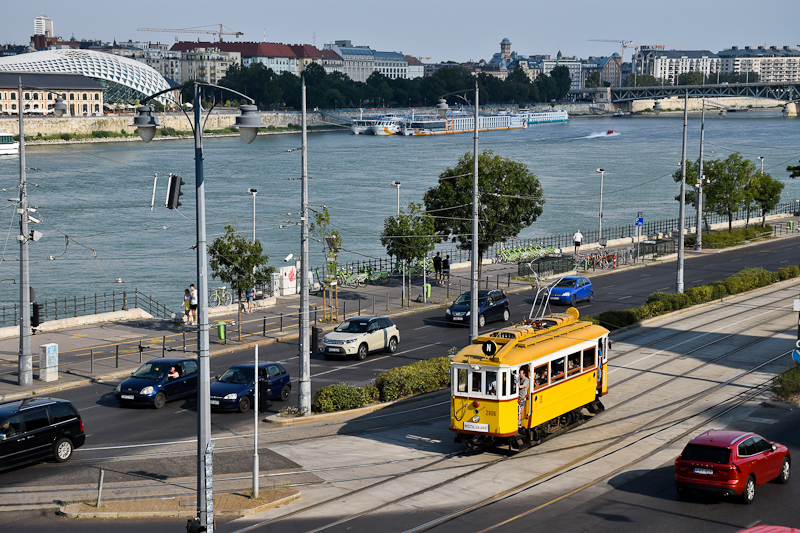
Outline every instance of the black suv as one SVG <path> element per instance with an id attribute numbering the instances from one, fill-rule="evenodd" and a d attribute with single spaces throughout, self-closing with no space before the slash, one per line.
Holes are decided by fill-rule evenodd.
<path id="1" fill-rule="evenodd" d="M 74 448 L 82 446 L 85 441 L 84 427 L 80 415 L 71 402 L 54 398 L 28 398 L 0 403 L 0 470 L 52 457 L 58 462 L 65 462 L 71 457 Z"/>

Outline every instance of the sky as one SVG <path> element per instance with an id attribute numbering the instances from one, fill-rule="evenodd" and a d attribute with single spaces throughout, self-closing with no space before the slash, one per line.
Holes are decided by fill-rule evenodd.
<path id="1" fill-rule="evenodd" d="M 380 2 L 360 0 L 302 0 L 298 2 L 278 2 L 270 0 L 238 0 L 229 4 L 217 1 L 173 2 L 146 0 L 122 3 L 94 0 L 31 0 L 24 2 L 6 2 L 0 22 L 0 43 L 28 44 L 36 16 L 45 14 L 53 20 L 55 34 L 66 39 L 138 40 L 174 43 L 177 35 L 181 40 L 214 39 L 212 35 L 139 32 L 139 27 L 213 29 L 221 23 L 233 31 L 245 33 L 241 40 L 309 44 L 322 48 L 324 44 L 344 39 L 382 51 L 394 51 L 423 58 L 423 62 L 489 60 L 503 38 L 511 40 L 512 50 L 523 55 L 549 54 L 554 57 L 559 50 L 566 56 L 603 56 L 622 51 L 618 43 L 589 41 L 595 39 L 634 41 L 634 45 L 669 44 L 669 49 L 720 51 L 735 46 L 799 46 L 800 40 L 797 23 L 797 0 L 673 0 L 665 3 L 571 0 L 560 2 L 540 2 L 508 0 L 498 5 L 481 0 Z M 631 49 L 625 51 L 626 61 L 632 53 Z"/>

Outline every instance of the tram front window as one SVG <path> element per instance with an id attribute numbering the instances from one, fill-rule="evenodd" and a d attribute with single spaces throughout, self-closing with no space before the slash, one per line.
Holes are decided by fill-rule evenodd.
<path id="1" fill-rule="evenodd" d="M 486 372 L 486 387 L 487 385 L 486 395 L 497 396 L 497 373 L 493 371 L 488 371 L 490 372 Z"/>
<path id="2" fill-rule="evenodd" d="M 554 382 L 564 379 L 565 362 L 565 358 L 562 358 L 551 361 L 551 381 Z"/>
<path id="3" fill-rule="evenodd" d="M 483 388 L 482 384 L 483 380 L 483 372 L 471 372 L 471 392 L 478 393 L 483 393 Z"/>
<path id="4" fill-rule="evenodd" d="M 456 375 L 457 390 L 459 392 L 467 392 L 467 370 L 463 368 L 456 368 L 457 376 Z"/>

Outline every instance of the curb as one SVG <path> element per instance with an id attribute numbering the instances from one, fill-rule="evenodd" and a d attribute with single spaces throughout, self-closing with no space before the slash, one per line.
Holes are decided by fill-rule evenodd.
<path id="1" fill-rule="evenodd" d="M 195 517 L 197 514 L 196 510 L 176 511 L 124 511 L 120 512 L 104 511 L 99 510 L 93 511 L 80 512 L 80 502 L 59 507 L 57 514 L 71 518 L 133 518 L 156 517 Z M 300 498 L 302 493 L 298 489 L 297 493 L 253 508 L 238 510 L 219 511 L 215 510 L 215 516 L 241 517 L 253 515 Z"/>
<path id="2" fill-rule="evenodd" d="M 270 416 L 262 420 L 263 422 L 280 425 L 290 425 L 307 421 L 315 421 L 333 419 L 344 416 L 351 415 L 365 414 L 400 404 L 416 402 L 442 395 L 449 394 L 450 388 L 444 388 L 438 390 L 407 397 L 390 402 L 375 404 L 360 408 L 328 413 L 323 413 L 299 417 L 288 418 L 277 415 Z"/>
<path id="3" fill-rule="evenodd" d="M 761 405 L 765 407 L 779 408 L 782 409 L 793 410 L 796 408 L 800 407 L 800 403 L 796 402 L 795 403 L 783 402 L 774 399 L 770 400 L 763 401 Z"/>

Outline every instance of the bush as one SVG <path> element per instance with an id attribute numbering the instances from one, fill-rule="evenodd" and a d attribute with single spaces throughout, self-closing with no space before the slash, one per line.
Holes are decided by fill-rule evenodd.
<path id="1" fill-rule="evenodd" d="M 781 281 L 789 279 L 800 276 L 800 268 L 795 265 L 789 265 L 791 266 L 780 268 L 777 272 L 778 276 Z"/>
<path id="2" fill-rule="evenodd" d="M 385 402 L 393 401 L 401 397 L 428 392 L 449 386 L 450 380 L 449 372 L 450 364 L 449 358 L 443 357 L 423 361 L 392 369 L 377 376 L 375 384 L 380 392 L 380 399 Z"/>
<path id="3" fill-rule="evenodd" d="M 371 403 L 375 402 L 378 396 L 378 392 L 376 388 L 372 386 L 360 387 L 353 386 L 345 383 L 339 383 L 321 388 L 317 390 L 312 408 L 313 411 L 324 413 L 359 408 Z"/>
<path id="4" fill-rule="evenodd" d="M 779 399 L 787 400 L 800 393 L 800 365 L 794 364 L 794 365 L 775 377 L 771 386 L 771 390 L 776 393 Z"/>
<path id="5" fill-rule="evenodd" d="M 69 133 L 62 133 L 60 136 L 61 139 L 68 141 L 72 139 L 72 135 Z"/>
<path id="6" fill-rule="evenodd" d="M 759 225 L 749 226 L 745 228 L 735 228 L 730 231 L 716 231 L 703 234 L 703 246 L 710 248 L 722 248 L 737 245 L 749 240 L 755 239 L 765 236 L 764 234 L 772 232 L 772 227 L 767 223 L 763 228 Z M 686 246 L 693 246 L 695 241 L 695 235 L 688 235 L 685 239 Z M 754 216 L 752 220 L 756 221 L 758 217 Z"/>
<path id="7" fill-rule="evenodd" d="M 685 294 L 689 299 L 692 305 L 695 305 L 708 302 L 716 298 L 715 297 L 713 287 L 706 285 L 702 285 L 700 286 L 692 287 L 686 290 Z"/>
<path id="8" fill-rule="evenodd" d="M 164 136 L 176 136 L 180 135 L 180 132 L 171 127 L 165 127 L 158 130 L 158 134 Z"/>
<path id="9" fill-rule="evenodd" d="M 619 328 L 628 326 L 637 323 L 639 320 L 638 308 L 633 309 L 610 311 L 603 312 L 598 315 L 598 319 L 601 325 Z"/>
<path id="10" fill-rule="evenodd" d="M 106 138 L 111 137 L 113 136 L 111 132 L 107 131 L 99 130 L 97 130 L 92 132 L 92 137 L 97 138 Z"/>

